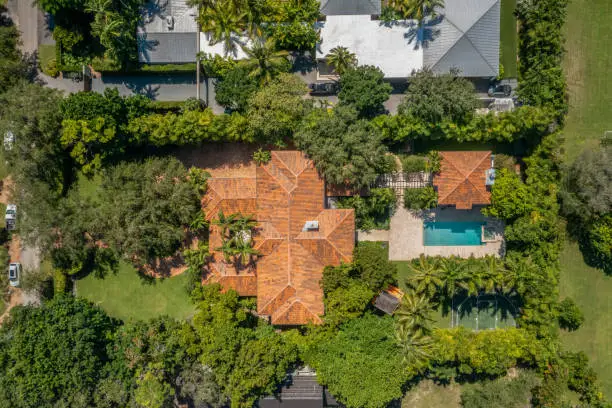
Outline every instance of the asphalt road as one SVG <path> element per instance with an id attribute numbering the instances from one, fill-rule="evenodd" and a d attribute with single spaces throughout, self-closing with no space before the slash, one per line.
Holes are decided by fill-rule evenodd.
<path id="1" fill-rule="evenodd" d="M 7 3 L 7 7 L 12 18 L 22 34 L 21 38 L 22 42 L 22 50 L 29 53 L 32 53 L 36 51 L 38 47 L 38 24 L 39 12 L 32 0 L 9 0 Z"/>

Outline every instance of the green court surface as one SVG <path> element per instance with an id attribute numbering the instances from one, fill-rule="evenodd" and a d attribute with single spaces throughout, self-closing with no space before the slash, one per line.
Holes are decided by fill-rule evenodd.
<path id="1" fill-rule="evenodd" d="M 514 317 L 516 314 L 516 308 L 511 301 L 502 295 L 492 294 L 485 294 L 483 295 L 467 297 L 463 296 L 458 296 L 453 299 L 451 322 L 452 327 L 460 326 L 475 330 L 483 330 L 501 328 L 515 327 L 516 323 Z"/>

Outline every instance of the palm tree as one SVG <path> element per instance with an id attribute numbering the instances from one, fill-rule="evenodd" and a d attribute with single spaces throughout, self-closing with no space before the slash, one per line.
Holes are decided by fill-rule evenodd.
<path id="1" fill-rule="evenodd" d="M 408 264 L 411 274 L 407 280 L 407 284 L 420 294 L 425 294 L 429 297 L 433 297 L 437 289 L 442 286 L 442 281 L 440 272 L 436 260 L 432 261 L 430 260 L 422 254 L 421 255 L 417 263 L 412 262 Z"/>
<path id="2" fill-rule="evenodd" d="M 252 247 L 252 241 L 240 238 L 237 234 L 232 243 L 233 251 L 232 251 L 235 257 L 239 257 L 240 264 L 244 266 L 250 263 L 251 257 L 260 255 L 260 252 L 256 250 Z"/>
<path id="3" fill-rule="evenodd" d="M 283 65 L 287 63 L 288 52 L 283 50 L 280 51 L 276 50 L 275 42 L 272 38 L 264 39 L 260 37 L 254 40 L 251 48 L 243 47 L 244 52 L 246 53 L 248 58 L 240 62 L 249 72 L 249 76 L 258 79 L 261 85 L 269 82 L 275 75 L 281 71 Z"/>
<path id="4" fill-rule="evenodd" d="M 441 259 L 438 266 L 444 286 L 444 291 L 447 298 L 452 299 L 456 293 L 459 282 L 465 279 L 466 264 L 454 256 L 450 257 Z"/>
<path id="5" fill-rule="evenodd" d="M 507 260 L 506 265 L 507 272 L 504 286 L 506 290 L 513 290 L 519 295 L 524 296 L 529 290 L 534 290 L 543 283 L 544 278 L 538 269 L 533 263 L 530 258 L 519 258 L 515 257 Z"/>
<path id="6" fill-rule="evenodd" d="M 390 5 L 404 17 L 404 18 L 417 20 L 420 26 L 424 19 L 429 16 L 433 17 L 437 16 L 436 9 L 444 7 L 444 0 L 392 0 Z"/>
<path id="7" fill-rule="evenodd" d="M 226 217 L 222 210 L 219 210 L 218 217 L 217 219 L 212 221 L 212 224 L 218 227 L 221 233 L 222 237 L 228 237 L 230 229 L 235 222 L 239 214 L 231 214 Z"/>
<path id="8" fill-rule="evenodd" d="M 225 56 L 236 56 L 241 34 L 247 29 L 246 18 L 246 13 L 239 11 L 232 0 L 217 1 L 212 8 L 204 9 L 201 13 L 200 20 L 202 31 L 207 33 L 209 37 L 209 43 L 212 45 L 223 42 Z"/>
<path id="9" fill-rule="evenodd" d="M 484 258 L 483 277 L 483 287 L 486 291 L 491 292 L 495 289 L 502 289 L 504 280 L 507 273 L 504 263 L 494 256 L 489 255 Z"/>
<path id="10" fill-rule="evenodd" d="M 484 275 L 483 271 L 482 264 L 472 256 L 465 261 L 464 262 L 465 268 L 463 272 L 462 276 L 457 284 L 460 288 L 466 291 L 468 296 L 476 296 L 481 290 L 483 286 L 483 279 Z"/>
<path id="11" fill-rule="evenodd" d="M 226 263 L 230 263 L 235 256 L 239 254 L 239 250 L 236 248 L 233 240 L 224 238 L 220 247 L 215 248 L 215 252 L 216 251 L 222 252 L 224 259 Z"/>
<path id="12" fill-rule="evenodd" d="M 338 46 L 331 49 L 330 52 L 326 57 L 327 64 L 331 66 L 337 74 L 341 75 L 348 69 L 356 67 L 358 63 L 356 55 L 348 50 L 348 48 L 340 46 Z"/>
<path id="13" fill-rule="evenodd" d="M 251 236 L 253 231 L 257 226 L 257 222 L 252 215 L 241 216 L 240 214 L 233 214 L 235 218 L 229 227 L 230 233 L 235 235 L 240 234 Z"/>
<path id="14" fill-rule="evenodd" d="M 400 349 L 403 361 L 403 363 L 409 366 L 417 372 L 424 368 L 427 364 L 431 356 L 433 342 L 431 338 L 419 332 L 415 332 L 401 326 L 397 326 L 395 334 L 397 344 Z"/>
<path id="15" fill-rule="evenodd" d="M 428 299 L 423 295 L 418 295 L 414 293 L 408 293 L 403 296 L 400 307 L 395 313 L 398 325 L 402 326 L 413 331 L 418 331 L 424 334 L 429 333 L 429 324 L 433 321 L 430 317 L 431 309 L 431 305 Z"/>

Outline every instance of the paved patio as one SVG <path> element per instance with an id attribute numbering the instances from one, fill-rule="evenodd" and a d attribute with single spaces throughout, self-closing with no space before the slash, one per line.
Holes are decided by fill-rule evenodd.
<path id="1" fill-rule="evenodd" d="M 476 257 L 483 257 L 490 254 L 499 257 L 504 255 L 505 249 L 502 237 L 504 227 L 496 220 L 484 216 L 480 213 L 480 209 L 475 207 L 472 211 L 458 210 L 451 208 L 439 208 L 429 211 L 422 211 L 418 212 L 407 210 L 400 204 L 390 222 L 389 245 L 389 259 L 395 261 L 416 259 L 422 254 L 429 256 L 434 256 L 438 255 L 446 257 L 454 255 L 464 258 L 468 258 L 472 255 Z M 494 242 L 487 242 L 478 246 L 425 246 L 423 242 L 423 221 L 478 221 L 496 225 L 495 232 L 499 239 Z"/>

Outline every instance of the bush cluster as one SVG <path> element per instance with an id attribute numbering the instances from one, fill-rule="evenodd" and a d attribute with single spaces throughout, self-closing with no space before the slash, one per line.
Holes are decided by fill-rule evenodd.
<path id="1" fill-rule="evenodd" d="M 355 212 L 356 227 L 361 230 L 384 229 L 389 229 L 389 221 L 396 207 L 397 199 L 394 189 L 388 188 L 372 188 L 367 196 L 363 197 L 359 195 L 339 198 L 337 204 L 337 208 L 353 208 Z"/>

